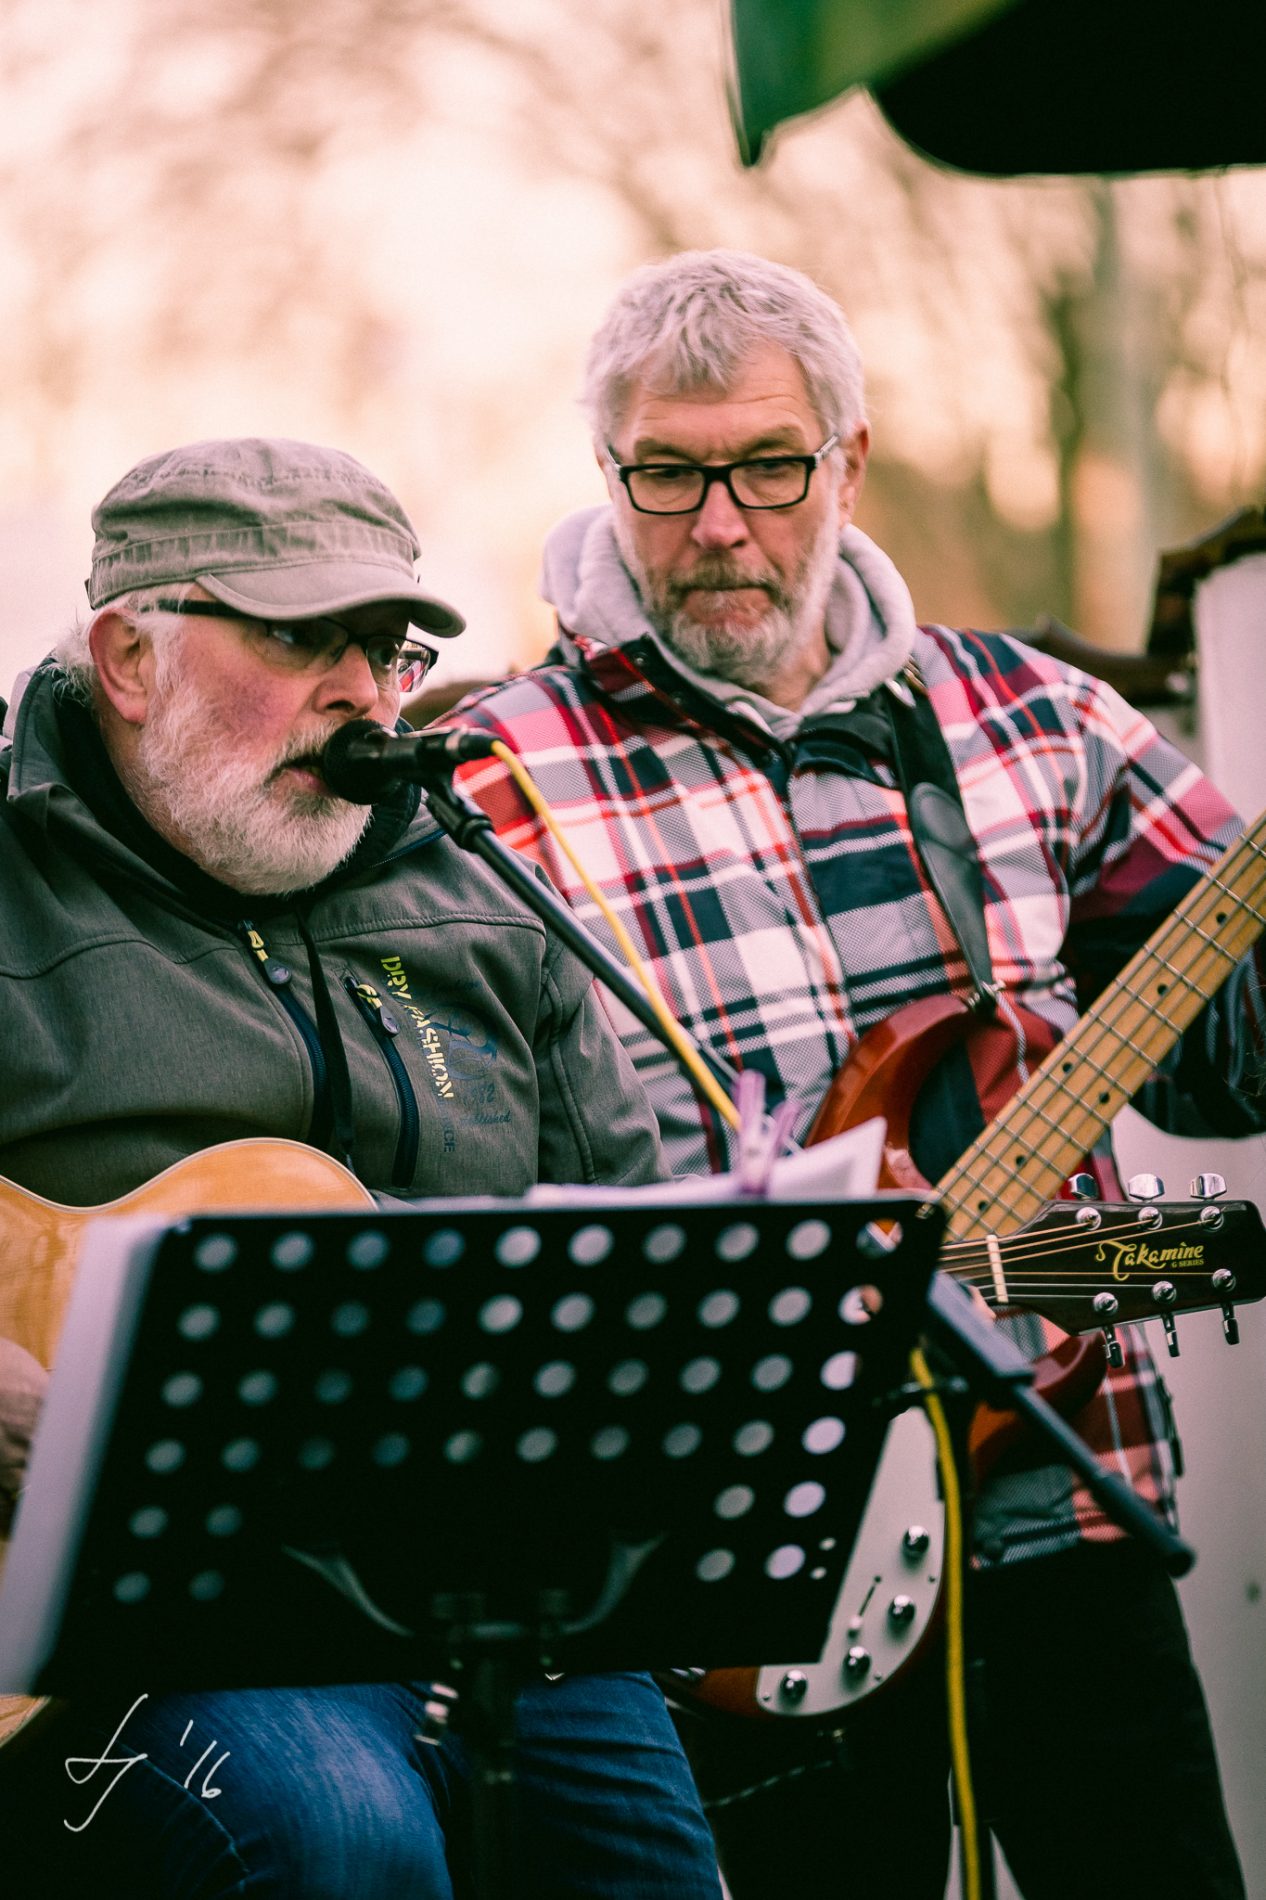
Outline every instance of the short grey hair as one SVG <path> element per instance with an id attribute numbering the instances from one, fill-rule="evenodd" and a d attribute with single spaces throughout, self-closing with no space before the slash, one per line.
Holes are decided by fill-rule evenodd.
<path id="1" fill-rule="evenodd" d="M 95 706 L 96 667 L 89 646 L 88 633 L 97 615 L 93 613 L 75 619 L 52 652 L 51 657 L 61 672 L 60 691 L 90 707 Z M 131 590 L 103 604 L 97 612 L 112 611 L 133 619 L 143 614 L 152 619 L 154 637 L 161 638 L 176 631 L 181 624 L 176 615 L 165 615 L 155 611 L 158 599 L 184 601 L 193 583 L 181 582 Z"/>
<path id="2" fill-rule="evenodd" d="M 634 385 L 650 372 L 676 392 L 726 388 L 753 348 L 766 341 L 780 345 L 793 357 L 803 374 L 810 401 L 824 429 L 847 440 L 865 420 L 863 374 L 856 342 L 840 307 L 804 273 L 748 253 L 719 249 L 685 252 L 638 269 L 625 281 L 592 341 L 586 363 L 582 402 L 600 451 L 614 438 Z"/>

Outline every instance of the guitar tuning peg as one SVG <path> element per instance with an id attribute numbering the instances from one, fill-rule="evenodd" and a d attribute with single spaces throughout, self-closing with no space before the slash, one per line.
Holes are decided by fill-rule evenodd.
<path id="1" fill-rule="evenodd" d="M 1123 1352 L 1114 1325 L 1108 1323 L 1101 1325 L 1108 1362 L 1113 1369 L 1120 1369 L 1124 1363 Z M 1119 1312 L 1119 1299 L 1106 1289 L 1095 1296 L 1092 1305 L 1095 1314 L 1102 1321 L 1110 1321 Z"/>
<path id="2" fill-rule="evenodd" d="M 1161 1279 L 1154 1284 L 1151 1290 L 1153 1300 L 1159 1310 L 1165 1332 L 1166 1343 L 1170 1356 L 1179 1356 L 1179 1347 L 1173 1314 L 1168 1310 L 1177 1302 L 1177 1290 L 1172 1281 Z"/>
<path id="3" fill-rule="evenodd" d="M 1226 1193 L 1225 1179 L 1216 1173 L 1201 1173 L 1192 1180 L 1190 1190 L 1192 1199 L 1203 1202 L 1200 1218 L 1202 1224 L 1208 1227 L 1221 1227 L 1223 1219 L 1222 1210 L 1215 1205 L 1217 1198 Z"/>
<path id="4" fill-rule="evenodd" d="M 1228 1301 L 1222 1305 L 1221 1311 L 1224 1336 L 1228 1344 L 1234 1345 L 1239 1343 L 1240 1337 L 1237 1318 L 1233 1307 Z M 1220 1268 L 1212 1275 L 1212 1285 L 1217 1292 L 1227 1294 L 1235 1290 L 1236 1276 L 1230 1269 Z"/>
<path id="5" fill-rule="evenodd" d="M 1165 1190 L 1163 1179 L 1153 1174 L 1147 1173 L 1139 1173 L 1130 1177 L 1126 1185 L 1126 1192 L 1130 1199 L 1147 1202 L 1158 1200 L 1163 1197 Z"/>
<path id="6" fill-rule="evenodd" d="M 1068 1198 L 1076 1200 L 1094 1200 L 1098 1193 L 1098 1185 L 1092 1175 L 1086 1172 L 1078 1172 L 1069 1177 L 1065 1184 L 1065 1194 Z"/>

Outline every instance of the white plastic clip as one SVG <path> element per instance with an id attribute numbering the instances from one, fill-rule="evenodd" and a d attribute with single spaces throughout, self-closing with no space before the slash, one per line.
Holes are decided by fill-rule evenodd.
<path id="1" fill-rule="evenodd" d="M 786 1147 L 797 1111 L 794 1102 L 784 1099 L 770 1117 L 764 1116 L 765 1078 L 758 1070 L 744 1070 L 739 1077 L 735 1099 L 739 1114 L 737 1141 L 737 1184 L 740 1194 L 763 1195 L 768 1193 L 772 1168 Z"/>

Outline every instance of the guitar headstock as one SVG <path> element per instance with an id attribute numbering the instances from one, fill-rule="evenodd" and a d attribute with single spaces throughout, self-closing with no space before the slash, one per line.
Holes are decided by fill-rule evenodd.
<path id="1" fill-rule="evenodd" d="M 1062 1200 L 1051 1203 L 1023 1229 L 972 1245 L 971 1278 L 991 1305 L 1036 1311 L 1068 1333 L 1109 1330 L 1118 1323 L 1161 1318 L 1171 1335 L 1174 1316 L 1221 1307 L 1228 1338 L 1235 1338 L 1234 1307 L 1266 1297 L 1266 1238 L 1261 1215 L 1255 1203 L 1239 1201 L 1150 1202 L 1146 1205 Z"/>

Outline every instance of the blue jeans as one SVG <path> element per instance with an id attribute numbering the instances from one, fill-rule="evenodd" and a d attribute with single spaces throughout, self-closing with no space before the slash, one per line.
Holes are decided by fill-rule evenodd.
<path id="1" fill-rule="evenodd" d="M 12 1870 L 15 1840 L 26 1853 L 32 1885 L 12 1888 L 38 1897 L 128 1895 L 130 1900 L 228 1900 L 228 1896 L 293 1900 L 450 1900 L 472 1892 L 468 1761 L 458 1734 L 437 1747 L 417 1742 L 425 1692 L 422 1685 L 377 1684 L 155 1696 L 133 1705 L 72 1712 L 11 1768 L 0 1756 L 0 1813 L 8 1802 L 2 1854 Z M 516 1900 L 563 1900 L 564 1896 L 617 1896 L 629 1900 L 719 1900 L 713 1844 L 659 1691 L 644 1674 L 611 1674 L 530 1681 L 516 1703 L 518 1806 L 513 1862 Z"/>

